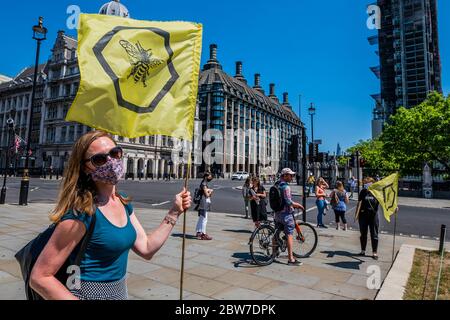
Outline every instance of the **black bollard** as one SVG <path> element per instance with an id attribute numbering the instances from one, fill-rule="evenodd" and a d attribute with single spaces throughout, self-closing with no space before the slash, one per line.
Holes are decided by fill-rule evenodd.
<path id="1" fill-rule="evenodd" d="M 446 225 L 441 225 L 441 230 L 439 244 L 439 254 L 443 255 L 442 254 L 444 249 L 445 238 L 446 230 Z"/>

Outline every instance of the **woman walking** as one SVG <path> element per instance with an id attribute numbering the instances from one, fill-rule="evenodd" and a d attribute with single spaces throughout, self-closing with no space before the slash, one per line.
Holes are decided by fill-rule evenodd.
<path id="1" fill-rule="evenodd" d="M 176 196 L 172 208 L 157 229 L 147 235 L 133 210 L 130 198 L 119 192 L 116 186 L 124 173 L 123 162 L 123 152 L 110 135 L 100 131 L 91 131 L 80 137 L 74 145 L 56 206 L 51 215 L 51 220 L 57 224 L 55 231 L 37 260 L 30 277 L 30 286 L 46 300 L 120 300 L 128 298 L 126 279 L 128 255 L 130 249 L 145 260 L 150 260 L 166 241 L 179 217 L 191 204 L 190 194 L 185 190 Z M 89 229 L 95 215 L 95 222 L 91 238 L 80 264 L 80 283 L 67 287 L 54 276 L 69 257 L 72 265 L 78 252 L 80 241 Z"/>
<path id="2" fill-rule="evenodd" d="M 266 200 L 266 196 L 267 196 L 265 188 L 261 184 L 259 178 L 255 177 L 252 181 L 252 187 L 250 192 L 252 196 L 250 201 L 251 213 L 254 224 L 255 222 L 255 227 L 259 227 L 261 221 L 267 221 Z"/>
<path id="3" fill-rule="evenodd" d="M 250 195 L 251 183 L 251 179 L 249 176 L 245 181 L 245 182 L 242 189 L 242 194 L 244 202 L 245 208 L 245 214 L 246 214 L 245 218 L 248 219 L 249 217 L 249 203 L 251 198 Z"/>
<path id="4" fill-rule="evenodd" d="M 326 189 L 330 187 L 322 177 L 320 177 L 317 182 L 316 191 L 315 189 L 316 201 L 316 205 L 318 209 L 317 222 L 317 227 L 322 228 L 327 228 L 323 223 L 323 218 L 326 205 Z"/>
<path id="5" fill-rule="evenodd" d="M 345 215 L 347 209 L 347 205 L 349 202 L 348 196 L 345 190 L 342 182 L 338 181 L 336 183 L 336 189 L 331 192 L 330 196 L 332 205 L 335 213 L 336 229 L 339 230 L 340 222 L 341 220 L 343 231 L 347 230 L 347 221 Z"/>
<path id="6" fill-rule="evenodd" d="M 361 250 L 360 255 L 365 256 L 366 249 L 367 243 L 367 236 L 369 229 L 370 231 L 371 242 L 372 248 L 372 255 L 373 259 L 378 260 L 377 250 L 378 246 L 378 242 L 379 220 L 377 210 L 378 212 L 379 202 L 372 194 L 368 189 L 370 185 L 374 183 L 374 179 L 370 177 L 364 178 L 364 184 L 363 188 L 359 194 L 357 207 L 356 212 L 356 219 L 358 220 L 361 234 L 360 238 Z"/>
<path id="7" fill-rule="evenodd" d="M 196 228 L 196 235 L 198 240 L 213 240 L 206 232 L 206 227 L 208 219 L 208 214 L 210 210 L 211 206 L 211 198 L 214 190 L 209 188 L 208 183 L 212 181 L 213 177 L 211 173 L 206 172 L 202 181 L 200 185 L 200 192 L 202 192 L 202 197 L 198 209 L 198 215 L 199 217 Z"/>

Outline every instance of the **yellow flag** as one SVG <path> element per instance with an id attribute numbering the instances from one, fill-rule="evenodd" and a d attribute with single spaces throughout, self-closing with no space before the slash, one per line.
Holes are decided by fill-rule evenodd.
<path id="1" fill-rule="evenodd" d="M 189 22 L 160 22 L 142 21 L 105 15 L 83 14 L 80 17 L 80 27 L 78 33 L 78 57 L 81 79 L 77 95 L 66 117 L 66 121 L 75 121 L 98 129 L 129 138 L 158 134 L 183 138 L 192 141 L 198 86 L 202 37 L 202 25 Z"/>
<path id="2" fill-rule="evenodd" d="M 395 173 L 371 185 L 370 185 L 368 189 L 379 202 L 384 212 L 385 219 L 390 223 L 390 216 L 395 213 L 398 205 L 398 180 L 399 176 L 398 173 Z"/>

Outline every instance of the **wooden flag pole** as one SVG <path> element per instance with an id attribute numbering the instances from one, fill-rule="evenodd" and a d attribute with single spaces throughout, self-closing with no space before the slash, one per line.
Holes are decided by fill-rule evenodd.
<path id="1" fill-rule="evenodd" d="M 395 245 L 396 233 L 397 217 L 397 212 L 395 212 L 394 215 L 395 215 L 394 218 L 394 228 L 393 243 L 392 260 L 392 264 L 394 261 Z"/>
<path id="2" fill-rule="evenodd" d="M 181 267 L 180 278 L 180 301 L 184 300 L 183 299 L 183 295 L 184 273 L 184 266 L 185 254 L 186 232 L 186 216 L 187 210 L 185 210 L 183 216 L 183 227 L 182 234 L 183 232 L 182 245 Z M 184 182 L 184 187 L 187 192 L 188 189 L 188 183 L 191 170 L 192 154 L 192 153 L 190 150 L 188 160 L 187 171 Z"/>

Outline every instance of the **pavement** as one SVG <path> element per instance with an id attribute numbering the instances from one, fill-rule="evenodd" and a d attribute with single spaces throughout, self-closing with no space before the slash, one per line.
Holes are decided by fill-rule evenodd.
<path id="1" fill-rule="evenodd" d="M 380 280 L 385 278 L 391 265 L 392 251 L 392 236 L 384 234 L 380 235 L 379 260 L 375 261 L 370 257 L 360 257 L 354 256 L 359 250 L 359 233 L 354 231 L 338 231 L 331 228 L 318 230 L 319 242 L 315 253 L 309 258 L 302 259 L 304 265 L 296 267 L 286 266 L 287 258 L 284 254 L 275 262 L 269 266 L 261 267 L 253 265 L 249 253 L 248 240 L 253 229 L 253 223 L 240 215 L 225 213 L 211 213 L 208 220 L 208 233 L 215 238 L 211 241 L 198 241 L 193 236 L 197 214 L 191 211 L 186 215 L 187 229 L 183 299 L 190 300 L 222 299 L 251 300 L 303 299 L 322 300 L 355 300 L 375 299 L 378 289 L 368 289 L 367 281 L 373 274 L 373 268 L 379 267 Z M 25 299 L 23 284 L 18 265 L 14 258 L 15 253 L 49 225 L 48 214 L 53 205 L 42 203 L 33 203 L 28 206 L 6 205 L 0 206 L 0 299 Z M 174 300 L 179 298 L 182 233 L 182 221 L 180 220 L 165 245 L 151 261 L 145 261 L 130 251 L 128 265 L 128 285 L 130 299 Z M 167 210 L 142 208 L 135 204 L 135 213 L 146 230 L 150 231 L 160 224 Z M 433 240 L 397 236 L 395 246 L 397 251 L 402 244 L 422 246 L 437 248 L 438 242 Z"/>

